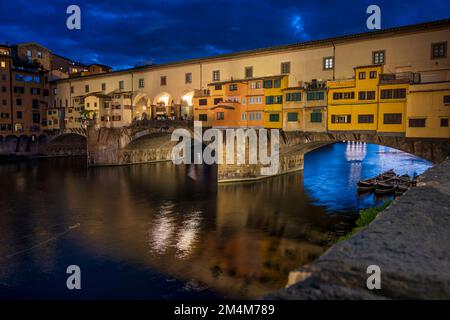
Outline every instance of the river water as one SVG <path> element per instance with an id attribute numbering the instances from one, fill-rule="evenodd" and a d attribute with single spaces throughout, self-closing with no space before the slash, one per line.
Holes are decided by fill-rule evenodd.
<path id="1" fill-rule="evenodd" d="M 359 209 L 383 202 L 372 195 L 357 196 L 355 184 L 359 179 L 374 176 L 393 167 L 398 173 L 421 174 L 431 163 L 396 150 L 376 145 L 337 143 L 306 154 L 304 171 L 247 184 L 216 185 L 214 167 L 188 168 L 165 163 L 87 169 L 85 158 L 42 159 L 0 165 L 0 298 L 127 299 L 167 299 L 254 298 L 284 287 L 290 271 L 319 257 L 354 220 Z M 66 267 L 77 264 L 81 270 L 82 290 L 68 290 L 66 286 Z"/>

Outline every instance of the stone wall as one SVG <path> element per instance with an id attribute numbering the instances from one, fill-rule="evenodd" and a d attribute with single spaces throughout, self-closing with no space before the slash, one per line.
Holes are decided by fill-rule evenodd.
<path id="1" fill-rule="evenodd" d="M 160 130 L 135 132 L 134 128 L 102 128 L 98 129 L 90 127 L 88 133 L 87 151 L 88 155 L 88 165 L 93 166 L 122 165 L 171 160 L 171 152 L 175 143 L 170 140 L 171 135 Z"/>
<path id="2" fill-rule="evenodd" d="M 1 137 L 0 142 L 0 155 L 22 156 L 26 157 L 43 156 L 53 157 L 56 156 L 75 156 L 86 155 L 86 139 L 79 135 L 66 135 L 58 136 L 58 138 L 53 140 L 51 136 L 43 135 L 39 136 L 22 136 L 18 137 L 14 136 Z"/>
<path id="3" fill-rule="evenodd" d="M 349 239 L 335 245 L 316 261 L 291 272 L 288 287 L 265 298 L 272 299 L 450 299 L 450 159 L 430 169 L 420 177 L 418 186 L 406 192 L 402 197 L 398 198 L 367 227 Z M 378 265 L 381 270 L 381 290 L 368 290 L 366 286 L 368 276 L 366 272 L 369 265 Z"/>

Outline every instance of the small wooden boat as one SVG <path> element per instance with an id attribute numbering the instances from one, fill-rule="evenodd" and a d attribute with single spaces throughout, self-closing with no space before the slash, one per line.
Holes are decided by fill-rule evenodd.
<path id="1" fill-rule="evenodd" d="M 394 170 L 392 169 L 388 171 L 381 174 L 380 176 L 381 180 L 388 180 L 397 176 Z"/>
<path id="2" fill-rule="evenodd" d="M 375 189 L 375 195 L 380 196 L 388 195 L 393 194 L 395 193 L 396 187 L 394 186 L 389 187 L 391 188 Z"/>
<path id="3" fill-rule="evenodd" d="M 374 183 L 372 186 L 365 186 L 367 187 L 362 186 L 358 186 L 357 189 L 358 193 L 362 193 L 369 192 L 375 190 L 376 186 Z"/>
<path id="4" fill-rule="evenodd" d="M 409 187 L 406 185 L 398 185 L 395 191 L 396 196 L 404 194 L 408 189 L 409 191 Z"/>
<path id="5" fill-rule="evenodd" d="M 372 178 L 370 179 L 362 180 L 358 181 L 357 185 L 360 187 L 374 187 L 376 184 L 378 180 L 377 178 Z"/>
<path id="6" fill-rule="evenodd" d="M 398 184 L 398 180 L 394 177 L 386 180 L 378 181 L 376 184 L 376 189 L 388 189 L 392 187 L 394 187 Z"/>

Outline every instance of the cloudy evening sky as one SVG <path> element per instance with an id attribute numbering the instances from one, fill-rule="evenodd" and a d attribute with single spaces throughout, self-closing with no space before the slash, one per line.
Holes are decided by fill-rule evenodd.
<path id="1" fill-rule="evenodd" d="M 0 42 L 10 44 L 35 41 L 49 48 L 54 52 L 85 63 L 100 62 L 118 69 L 151 63 L 160 63 L 283 44 L 292 43 L 366 31 L 366 7 L 371 4 L 380 5 L 382 12 L 382 28 L 397 26 L 442 19 L 450 17 L 450 0 L 373 1 L 357 0 L 324 1 L 280 0 L 275 1 L 257 0 L 188 0 L 128 0 L 124 1 L 48 0 L 16 0 L 2 2 L 0 9 Z M 78 4 L 82 11 L 82 30 L 70 31 L 66 28 L 66 7 L 71 4 Z"/>

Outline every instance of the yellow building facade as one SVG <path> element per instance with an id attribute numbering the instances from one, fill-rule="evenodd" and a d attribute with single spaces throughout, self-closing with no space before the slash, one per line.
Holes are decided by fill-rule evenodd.
<path id="1" fill-rule="evenodd" d="M 406 133 L 406 137 L 423 138 L 450 138 L 450 129 L 449 125 L 450 113 L 450 82 L 440 82 L 442 83 L 422 84 L 411 85 L 407 101 L 407 111 L 406 116 L 407 120 Z"/>
<path id="2" fill-rule="evenodd" d="M 314 80 L 310 82 L 301 83 L 301 85 L 296 87 L 290 87 L 283 90 L 284 94 L 283 111 L 283 131 L 290 131 L 319 132 L 325 132 L 327 128 L 327 95 L 326 82 Z"/>
<path id="3" fill-rule="evenodd" d="M 406 103 L 409 84 L 413 79 L 409 74 L 400 76 L 388 74 L 383 74 L 383 65 L 370 65 L 366 66 L 356 67 L 354 79 L 348 80 L 329 81 L 328 84 L 329 89 L 328 94 L 328 130 L 338 132 L 342 131 L 365 132 L 374 132 L 386 134 L 392 134 L 405 135 Z"/>
<path id="4" fill-rule="evenodd" d="M 283 129 L 283 90 L 288 87 L 288 76 L 279 76 L 281 77 L 268 78 L 264 79 L 263 83 L 265 104 L 264 111 L 264 127 L 272 129 Z"/>

